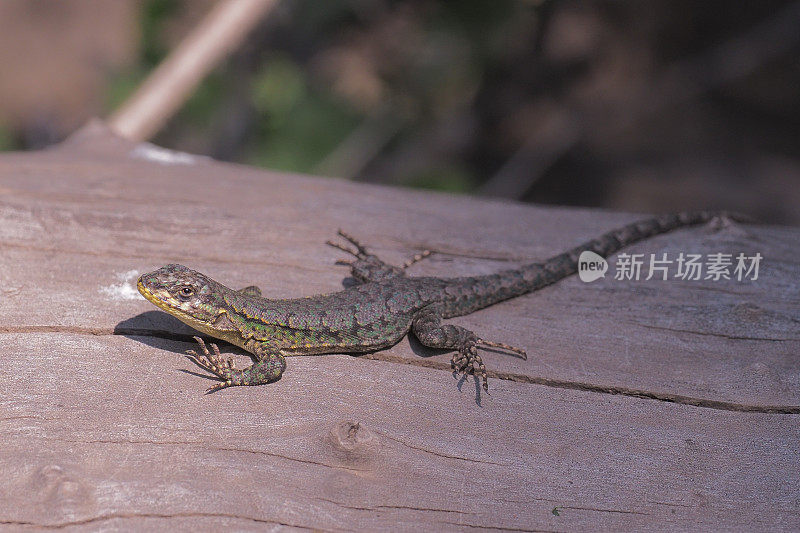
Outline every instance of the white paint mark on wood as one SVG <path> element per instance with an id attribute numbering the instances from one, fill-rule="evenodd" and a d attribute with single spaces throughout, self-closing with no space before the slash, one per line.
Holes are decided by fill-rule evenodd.
<path id="1" fill-rule="evenodd" d="M 191 165 L 204 157 L 183 152 L 167 149 L 148 143 L 141 143 L 130 151 L 129 156 L 133 158 L 143 159 L 154 162 L 164 164 L 178 164 Z"/>
<path id="2" fill-rule="evenodd" d="M 108 296 L 113 299 L 120 300 L 144 299 L 138 291 L 135 285 L 138 278 L 138 271 L 131 270 L 126 272 L 118 273 L 114 276 L 118 279 L 119 283 L 109 285 L 100 288 L 99 292 Z"/>

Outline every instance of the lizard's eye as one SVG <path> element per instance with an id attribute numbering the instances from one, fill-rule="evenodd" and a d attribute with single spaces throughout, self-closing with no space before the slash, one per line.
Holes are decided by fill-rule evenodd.
<path id="1" fill-rule="evenodd" d="M 184 286 L 179 289 L 178 293 L 181 298 L 187 299 L 194 295 L 194 291 L 195 292 L 193 288 L 189 286 Z"/>

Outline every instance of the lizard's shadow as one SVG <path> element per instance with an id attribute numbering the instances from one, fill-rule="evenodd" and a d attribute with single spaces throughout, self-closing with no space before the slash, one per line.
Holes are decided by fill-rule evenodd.
<path id="1" fill-rule="evenodd" d="M 452 354 L 454 350 L 433 348 L 423 345 L 416 337 L 413 333 L 409 332 L 408 337 L 410 348 L 415 355 L 424 358 L 428 358 L 444 354 Z M 454 370 L 452 373 L 453 377 L 457 382 L 456 386 L 460 392 L 462 391 L 464 384 L 470 379 L 467 375 L 459 374 Z M 475 388 L 475 403 L 480 407 L 483 392 L 479 381 L 473 377 Z"/>
<path id="2" fill-rule="evenodd" d="M 145 312 L 119 322 L 114 328 L 114 334 L 119 335 L 152 347 L 183 354 L 186 350 L 185 343 L 193 343 L 193 337 L 199 333 L 187 326 L 172 316 L 164 312 L 155 310 Z"/>
<path id="3" fill-rule="evenodd" d="M 196 347 L 195 336 L 202 336 L 202 334 L 186 325 L 167 313 L 160 311 L 148 311 L 117 323 L 114 329 L 114 333 L 148 346 L 179 354 L 191 361 L 191 357 L 186 356 L 187 349 Z M 241 349 L 220 339 L 214 339 L 214 343 L 218 344 L 221 352 L 244 356 L 252 359 L 252 355 Z M 180 368 L 176 370 L 214 381 L 214 377 L 206 373 Z"/>
<path id="4" fill-rule="evenodd" d="M 168 351 L 184 356 L 187 350 L 196 346 L 193 336 L 204 336 L 171 315 L 162 311 L 153 310 L 144 312 L 130 318 L 120 321 L 114 328 L 114 334 L 119 335 L 151 347 Z M 424 359 L 443 354 L 451 353 L 453 351 L 427 347 L 418 341 L 412 332 L 408 336 L 411 351 L 416 355 Z M 223 353 L 227 353 L 253 358 L 250 354 L 233 345 L 218 339 L 213 339 Z M 206 374 L 190 371 L 183 368 L 177 369 L 201 377 L 213 379 Z M 464 383 L 464 377 L 454 375 L 454 379 L 458 380 L 457 386 L 460 391 Z M 480 406 L 480 387 L 476 387 L 476 403 Z M 361 354 L 350 353 L 355 357 Z"/>
<path id="5" fill-rule="evenodd" d="M 343 278 L 341 282 L 343 289 L 348 289 L 361 284 L 361 282 L 350 276 L 346 276 L 348 277 Z"/>
<path id="6" fill-rule="evenodd" d="M 423 358 L 428 358 L 443 354 L 452 353 L 452 350 L 445 349 L 433 348 L 423 345 L 411 331 L 407 335 L 412 352 L 416 355 Z"/>

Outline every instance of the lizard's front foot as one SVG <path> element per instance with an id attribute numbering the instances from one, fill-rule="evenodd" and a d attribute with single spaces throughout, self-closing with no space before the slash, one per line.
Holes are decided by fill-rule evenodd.
<path id="1" fill-rule="evenodd" d="M 217 345 L 213 343 L 209 343 L 213 352 L 209 352 L 208 348 L 202 338 L 195 336 L 194 338 L 198 343 L 201 353 L 188 349 L 186 353 L 194 363 L 204 370 L 212 374 L 222 382 L 207 389 L 209 393 L 231 386 L 238 385 L 242 385 L 241 379 L 242 371 L 236 368 L 232 358 L 224 359 Z"/>
<path id="2" fill-rule="evenodd" d="M 192 361 L 204 370 L 214 375 L 221 382 L 206 390 L 210 393 L 227 387 L 249 385 L 260 385 L 278 380 L 287 366 L 284 357 L 278 353 L 257 353 L 258 361 L 244 369 L 237 369 L 232 358 L 224 359 L 215 343 L 210 343 L 211 352 L 200 337 L 194 337 L 200 347 L 200 353 L 190 349 L 186 352 Z"/>

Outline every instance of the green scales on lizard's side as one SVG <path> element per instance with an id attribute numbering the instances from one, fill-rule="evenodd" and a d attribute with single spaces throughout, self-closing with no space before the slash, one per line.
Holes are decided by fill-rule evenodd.
<path id="1" fill-rule="evenodd" d="M 201 338 L 196 337 L 201 352 L 189 351 L 195 363 L 222 381 L 208 391 L 236 385 L 257 385 L 279 380 L 286 367 L 285 356 L 369 352 L 389 347 L 398 342 L 411 330 L 424 346 L 455 350 L 451 363 L 458 372 L 480 376 L 484 389 L 488 390 L 486 369 L 477 350 L 481 346 L 499 348 L 525 356 L 524 350 L 484 339 L 460 326 L 442 323 L 442 319 L 460 316 L 551 284 L 576 272 L 579 254 L 588 250 L 605 257 L 637 241 L 681 227 L 707 222 L 720 214 L 708 212 L 687 212 L 657 217 L 625 226 L 541 263 L 535 263 L 485 276 L 451 278 L 407 277 L 404 269 L 430 253 L 420 254 L 401 267 L 389 265 L 370 253 L 356 240 L 343 232 L 339 232 L 356 250 L 333 242 L 328 243 L 356 257 L 349 265 L 357 284 L 339 292 L 297 299 L 267 299 L 256 286 L 234 290 L 182 265 L 172 264 L 140 277 L 137 286 L 142 295 L 160 308 L 201 332 L 236 345 L 253 354 L 255 362 L 246 369 L 237 369 L 231 359 L 223 359 L 215 343 L 210 352 Z"/>

